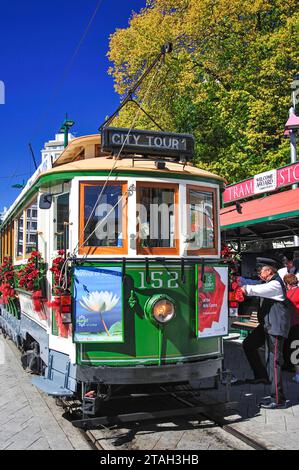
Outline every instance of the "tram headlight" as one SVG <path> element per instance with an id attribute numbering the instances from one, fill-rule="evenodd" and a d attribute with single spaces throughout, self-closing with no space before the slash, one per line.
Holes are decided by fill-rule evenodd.
<path id="1" fill-rule="evenodd" d="M 150 320 L 154 321 L 160 324 L 164 324 L 168 322 L 174 318 L 175 314 L 175 305 L 173 299 L 172 299 L 166 295 L 155 295 L 148 300 L 145 305 L 145 311 L 146 315 L 150 318 Z"/>

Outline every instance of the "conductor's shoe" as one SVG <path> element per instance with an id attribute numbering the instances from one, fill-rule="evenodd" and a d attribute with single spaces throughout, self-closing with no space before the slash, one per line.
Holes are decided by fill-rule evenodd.
<path id="1" fill-rule="evenodd" d="M 287 401 L 283 401 L 279 402 L 278 403 L 272 400 L 267 401 L 259 403 L 260 408 L 269 409 L 278 409 L 287 408 L 288 404 L 287 405 Z"/>
<path id="2" fill-rule="evenodd" d="M 247 384 L 251 384 L 253 385 L 258 384 L 262 384 L 269 385 L 271 383 L 268 379 L 264 378 L 256 378 L 252 379 L 245 379 L 245 383 Z"/>

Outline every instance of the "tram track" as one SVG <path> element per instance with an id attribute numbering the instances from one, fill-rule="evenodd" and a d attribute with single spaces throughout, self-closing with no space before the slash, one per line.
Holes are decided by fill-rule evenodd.
<path id="1" fill-rule="evenodd" d="M 268 450 L 262 444 L 238 431 L 221 416 L 225 410 L 236 405 L 233 403 L 218 403 L 208 404 L 200 400 L 198 391 L 188 390 L 189 386 L 184 386 L 187 388 L 178 392 L 170 392 L 162 387 L 159 392 L 154 393 L 148 398 L 145 394 L 141 397 L 145 400 L 143 408 L 147 410 L 148 400 L 159 397 L 161 410 L 120 414 L 107 416 L 101 416 L 95 429 L 85 429 L 85 433 L 88 439 L 96 449 L 101 450 L 123 449 L 128 450 L 144 450 L 139 446 L 138 439 L 138 434 L 142 435 L 148 432 L 160 433 L 159 426 L 164 427 L 168 433 L 172 422 L 178 423 L 181 420 L 181 427 L 187 430 L 194 430 L 209 433 L 209 439 L 214 438 L 219 441 L 219 431 L 225 442 L 227 438 L 231 446 L 231 438 L 253 450 Z M 141 398 L 139 394 L 135 394 L 135 398 Z M 175 450 L 175 448 L 166 447 L 166 449 Z M 127 396 L 119 397 L 124 400 Z M 204 424 L 201 429 L 201 423 L 210 423 Z"/>
<path id="2" fill-rule="evenodd" d="M 99 426 L 101 438 L 97 429 L 80 429 L 81 434 L 93 449 L 100 450 L 107 450 L 106 441 L 112 441 L 117 445 L 109 446 L 115 450 L 123 448 L 133 450 L 138 449 L 143 450 L 140 446 L 135 447 L 134 440 L 135 436 L 146 431 L 152 424 L 156 425 L 156 432 L 160 432 L 158 424 L 181 420 L 186 422 L 197 421 L 198 425 L 190 426 L 191 429 L 201 430 L 200 423 L 206 420 L 210 421 L 209 429 L 219 429 L 255 450 L 268 450 L 265 446 L 256 440 L 235 429 L 233 424 L 228 424 L 220 412 L 235 405 L 232 403 L 218 403 L 208 404 L 200 398 L 201 390 L 195 390 L 188 386 L 180 386 L 180 390 L 170 391 L 164 387 L 160 387 L 150 393 L 134 393 L 130 395 L 112 396 L 109 418 L 106 423 Z M 82 403 L 78 400 L 72 400 L 56 400 L 56 404 L 62 405 L 66 412 L 64 417 L 72 422 L 81 417 L 79 411 Z M 144 400 L 143 407 L 148 412 L 136 413 L 133 408 L 131 413 L 121 414 L 120 409 L 126 409 L 126 402 L 130 396 L 132 400 Z M 10 343 L 10 348 L 18 360 L 20 351 Z M 152 404 L 159 399 L 161 416 Z M 180 411 L 176 414 L 172 412 L 175 408 Z M 116 416 L 120 417 L 119 422 L 115 422 Z M 121 404 L 117 407 L 119 400 Z"/>

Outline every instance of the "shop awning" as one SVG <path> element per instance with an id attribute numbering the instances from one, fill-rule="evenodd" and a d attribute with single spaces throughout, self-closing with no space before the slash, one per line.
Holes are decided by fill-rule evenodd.
<path id="1" fill-rule="evenodd" d="M 262 197 L 243 203 L 241 201 L 242 210 L 241 214 L 234 210 L 234 206 L 228 206 L 222 209 L 220 213 L 220 219 L 221 229 L 226 231 L 230 238 L 237 237 L 243 239 L 249 239 L 255 236 L 263 236 L 263 238 L 269 238 L 285 236 L 299 235 L 299 188 Z"/>

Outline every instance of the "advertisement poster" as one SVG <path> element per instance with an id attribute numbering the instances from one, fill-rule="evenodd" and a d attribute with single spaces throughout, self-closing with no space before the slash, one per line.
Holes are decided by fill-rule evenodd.
<path id="1" fill-rule="evenodd" d="M 122 299 L 122 269 L 118 267 L 76 267 L 74 270 L 74 290 L 75 312 L 75 342 L 110 343 L 123 342 L 124 338 L 123 330 Z"/>
<path id="2" fill-rule="evenodd" d="M 201 338 L 227 335 L 228 331 L 228 267 L 219 267 L 205 266 L 203 280 L 202 277 L 201 266 L 198 266 L 198 272 L 197 281 L 198 285 L 197 308 L 197 323 L 198 329 L 197 334 L 198 338 Z"/>

